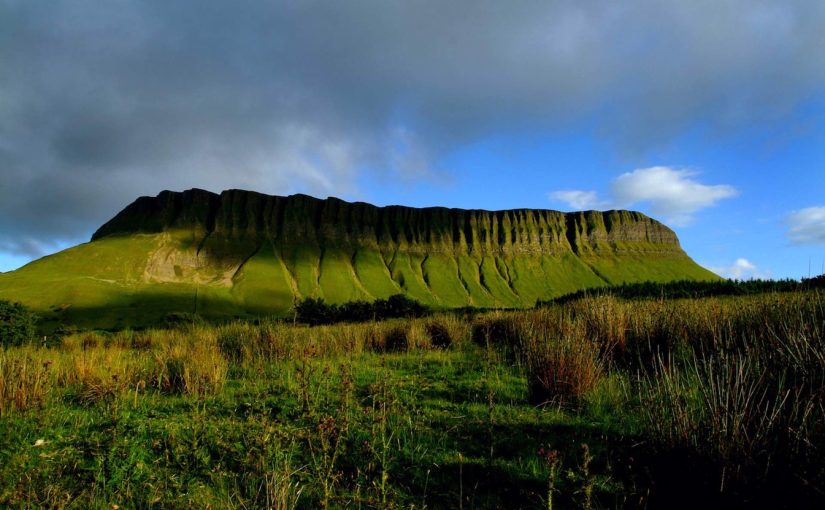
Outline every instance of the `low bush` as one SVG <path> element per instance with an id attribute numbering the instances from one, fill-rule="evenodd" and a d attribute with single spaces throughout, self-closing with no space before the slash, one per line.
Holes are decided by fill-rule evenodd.
<path id="1" fill-rule="evenodd" d="M 21 304 L 0 300 L 0 347 L 19 346 L 34 341 L 36 337 L 36 326 L 37 316 Z"/>

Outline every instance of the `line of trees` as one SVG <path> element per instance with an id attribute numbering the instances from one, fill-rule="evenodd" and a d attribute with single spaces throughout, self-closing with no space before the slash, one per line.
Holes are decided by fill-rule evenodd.
<path id="1" fill-rule="evenodd" d="M 295 317 L 297 321 L 312 325 L 329 324 L 339 322 L 361 322 L 393 318 L 412 317 L 420 317 L 429 313 L 429 309 L 422 304 L 402 294 L 397 294 L 385 299 L 379 299 L 373 302 L 361 301 L 352 301 L 338 305 L 326 303 L 322 298 L 306 298 L 296 303 L 295 308 Z"/>
<path id="2" fill-rule="evenodd" d="M 686 280 L 663 283 L 653 282 L 633 283 L 586 289 L 564 295 L 548 301 L 538 301 L 535 306 L 539 307 L 551 304 L 562 304 L 589 296 L 609 295 L 627 299 L 650 298 L 672 299 L 723 296 L 748 295 L 775 292 L 788 292 L 821 288 L 825 288 L 825 274 L 813 278 L 798 280 L 789 279 L 777 280 L 733 280 L 699 281 Z"/>

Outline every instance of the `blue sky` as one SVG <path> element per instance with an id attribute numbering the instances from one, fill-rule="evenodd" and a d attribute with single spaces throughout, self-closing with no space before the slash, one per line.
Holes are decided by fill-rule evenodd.
<path id="1" fill-rule="evenodd" d="M 825 4 L 819 1 L 732 0 L 593 2 L 323 2 L 197 2 L 150 3 L 120 0 L 114 3 L 13 1 L 0 4 L 0 178 L 0 271 L 12 270 L 33 259 L 86 240 L 97 227 L 138 196 L 197 187 L 213 190 L 240 188 L 275 194 L 304 193 L 385 204 L 495 209 L 527 207 L 568 210 L 626 208 L 644 211 L 675 229 L 688 253 L 701 264 L 730 277 L 803 277 L 825 268 L 825 30 Z"/>
<path id="2" fill-rule="evenodd" d="M 793 214 L 825 204 L 825 127 L 810 119 L 824 119 L 825 111 L 820 105 L 805 104 L 790 118 L 715 137 L 696 129 L 651 152 L 630 157 L 617 154 L 606 141 L 586 129 L 543 133 L 504 133 L 473 143 L 452 154 L 443 164 L 451 170 L 440 179 L 418 183 L 365 179 L 361 199 L 384 205 L 398 203 L 420 206 L 439 205 L 495 209 L 525 207 L 576 210 L 582 208 L 551 195 L 562 190 L 595 191 L 602 204 L 594 204 L 597 209 L 623 206 L 651 214 L 674 228 L 687 252 L 702 265 L 733 278 L 801 278 L 821 273 L 825 262 L 825 224 L 822 219 L 806 221 Z M 683 220 L 656 213 L 648 199 L 628 204 L 610 200 L 611 185 L 620 175 L 661 166 L 686 173 L 685 180 L 709 186 L 726 186 L 732 188 L 731 196 L 716 199 L 688 214 Z M 808 225 L 814 230 L 800 240 L 793 237 L 793 225 Z"/>

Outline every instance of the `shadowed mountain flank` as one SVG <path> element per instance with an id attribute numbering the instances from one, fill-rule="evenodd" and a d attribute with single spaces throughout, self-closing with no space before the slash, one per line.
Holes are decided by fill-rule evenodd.
<path id="1" fill-rule="evenodd" d="M 172 295 L 167 312 L 223 313 L 232 315 L 287 314 L 297 298 L 320 297 L 332 302 L 378 299 L 401 293 L 434 307 L 523 307 L 573 291 L 612 283 L 716 278 L 713 274 L 694 263 L 683 251 L 673 230 L 639 212 L 621 211 L 563 213 L 551 210 L 523 209 L 496 211 L 373 205 L 330 198 L 323 200 L 304 195 L 276 196 L 232 189 L 219 194 L 196 189 L 180 192 L 165 191 L 154 197 L 140 197 L 96 231 L 90 242 L 34 262 L 16 271 L 0 275 L 0 297 L 16 299 L 41 310 L 101 309 L 109 300 L 139 317 L 143 294 L 153 295 L 153 310 L 164 309 L 162 295 Z"/>

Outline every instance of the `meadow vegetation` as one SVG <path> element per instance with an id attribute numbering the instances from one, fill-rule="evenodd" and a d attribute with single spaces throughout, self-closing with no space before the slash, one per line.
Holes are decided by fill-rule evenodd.
<path id="1" fill-rule="evenodd" d="M 825 500 L 825 297 L 817 290 L 692 299 L 623 299 L 605 294 L 524 311 L 442 314 L 413 318 L 313 326 L 276 321 L 236 322 L 214 326 L 186 320 L 172 328 L 73 333 L 45 346 L 39 342 L 0 349 L 0 506 L 15 508 L 343 508 L 645 508 L 731 505 L 737 507 L 816 507 Z"/>

